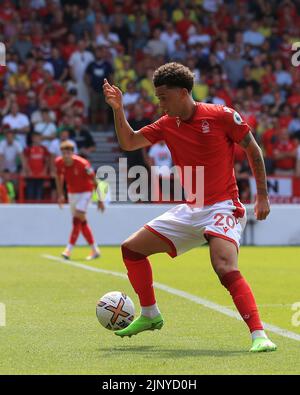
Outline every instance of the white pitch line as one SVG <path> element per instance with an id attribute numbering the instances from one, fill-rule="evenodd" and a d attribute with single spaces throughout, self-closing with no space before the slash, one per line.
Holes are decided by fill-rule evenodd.
<path id="1" fill-rule="evenodd" d="M 176 289 L 160 283 L 154 282 L 154 287 L 169 293 L 183 298 L 218 312 L 222 314 L 236 319 L 242 321 L 242 319 L 238 313 L 226 307 L 194 295 L 181 290 Z M 122 273 L 93 267 L 74 261 L 69 260 L 45 254 L 41 257 L 51 260 L 55 261 L 60 262 L 66 265 L 81 268 L 86 270 L 109 275 L 122 278 L 128 280 L 127 275 Z M 300 341 L 300 335 L 298 334 L 273 325 L 263 322 L 263 325 L 265 329 L 278 335 L 284 337 L 298 341 Z"/>

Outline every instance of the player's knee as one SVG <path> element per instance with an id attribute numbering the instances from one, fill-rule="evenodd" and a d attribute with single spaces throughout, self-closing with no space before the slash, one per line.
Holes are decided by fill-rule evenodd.
<path id="1" fill-rule="evenodd" d="M 84 221 L 86 220 L 86 216 L 84 212 L 80 211 L 75 211 L 74 216 L 74 217 L 79 219 L 79 220 L 83 222 Z"/>
<path id="2" fill-rule="evenodd" d="M 145 255 L 135 251 L 134 245 L 131 241 L 127 240 L 122 243 L 121 248 L 122 256 L 124 261 L 127 260 L 136 261 L 141 260 L 145 258 Z"/>

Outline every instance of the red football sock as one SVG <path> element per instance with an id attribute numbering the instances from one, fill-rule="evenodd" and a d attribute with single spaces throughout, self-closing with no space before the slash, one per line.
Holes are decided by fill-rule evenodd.
<path id="1" fill-rule="evenodd" d="M 87 222 L 88 221 L 84 221 L 81 223 L 81 227 L 82 233 L 84 237 L 89 245 L 93 245 L 94 243 L 94 239 L 91 228 Z"/>
<path id="2" fill-rule="evenodd" d="M 249 328 L 251 332 L 258 330 L 263 330 L 263 326 L 260 319 L 255 299 L 250 287 L 239 271 L 233 271 L 226 274 L 221 278 L 221 282 L 223 286 L 225 286 L 230 293 L 233 299 L 235 305 L 241 316 Z"/>
<path id="3" fill-rule="evenodd" d="M 80 222 L 79 218 L 73 217 L 73 226 L 69 240 L 69 242 L 71 245 L 75 245 L 81 230 L 81 220 Z"/>
<path id="4" fill-rule="evenodd" d="M 152 271 L 150 263 L 147 257 L 139 253 L 132 251 L 126 247 L 122 246 L 122 250 L 123 260 L 128 271 L 127 275 L 133 287 L 139 298 L 141 306 L 145 307 L 148 306 L 154 305 L 156 302 L 153 286 L 153 282 Z"/>

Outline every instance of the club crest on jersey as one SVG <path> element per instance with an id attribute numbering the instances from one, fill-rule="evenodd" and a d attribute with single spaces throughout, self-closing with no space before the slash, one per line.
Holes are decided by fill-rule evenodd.
<path id="1" fill-rule="evenodd" d="M 208 122 L 209 121 L 203 120 L 201 125 L 202 133 L 209 133 L 210 131 L 210 126 Z"/>
<path id="2" fill-rule="evenodd" d="M 235 111 L 233 117 L 236 124 L 241 125 L 243 121 L 242 120 L 241 116 L 240 115 L 237 111 Z"/>
<path id="3" fill-rule="evenodd" d="M 177 116 L 176 121 L 176 122 L 178 129 L 181 123 L 179 116 L 178 118 Z"/>

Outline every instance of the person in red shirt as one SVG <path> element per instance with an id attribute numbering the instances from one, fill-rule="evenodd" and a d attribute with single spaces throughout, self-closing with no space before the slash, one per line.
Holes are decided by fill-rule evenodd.
<path id="1" fill-rule="evenodd" d="M 43 193 L 44 177 L 49 174 L 50 162 L 50 154 L 46 148 L 42 144 L 42 136 L 38 132 L 33 132 L 32 137 L 32 145 L 24 149 L 24 164 L 25 168 L 24 170 L 26 178 L 26 185 L 27 199 L 32 200 L 43 200 Z"/>
<path id="2" fill-rule="evenodd" d="M 297 148 L 297 144 L 294 140 L 290 139 L 290 137 L 287 128 L 281 128 L 278 133 L 277 140 L 273 147 L 272 157 L 274 161 L 275 175 L 292 175 L 295 173 L 296 161 Z"/>
<path id="3" fill-rule="evenodd" d="M 174 164 L 180 169 L 191 168 L 191 176 L 183 185 L 187 190 L 187 203 L 175 207 L 151 221 L 124 242 L 121 248 L 129 279 L 140 300 L 142 314 L 126 328 L 114 333 L 119 336 L 131 336 L 147 330 L 161 329 L 164 321 L 157 304 L 153 287 L 152 271 L 148 256 L 157 253 L 165 252 L 174 257 L 206 242 L 209 243 L 211 263 L 221 282 L 231 294 L 234 304 L 251 332 L 252 342 L 251 352 L 275 351 L 277 346 L 268 339 L 260 319 L 255 299 L 250 287 L 238 269 L 238 248 L 241 235 L 246 223 L 245 207 L 238 200 L 238 190 L 234 173 L 234 144 L 238 143 L 245 149 L 257 184 L 257 197 L 254 210 L 257 220 L 264 220 L 270 212 L 264 163 L 261 150 L 252 135 L 249 127 L 237 112 L 226 106 L 194 102 L 191 94 L 194 82 L 194 76 L 190 69 L 180 64 L 172 62 L 161 66 L 154 72 L 153 83 L 162 111 L 166 114 L 155 122 L 134 132 L 126 120 L 122 100 L 122 93 L 116 86 L 110 85 L 106 79 L 103 88 L 107 103 L 113 108 L 116 131 L 121 148 L 128 151 L 144 148 L 163 139 L 171 152 Z M 204 172 L 203 204 L 192 197 L 190 187 L 197 190 L 196 176 L 199 169 Z"/>
<path id="4" fill-rule="evenodd" d="M 68 194 L 68 198 L 72 212 L 73 222 L 73 226 L 68 244 L 62 255 L 66 259 L 70 259 L 72 250 L 81 232 L 91 248 L 91 254 L 85 259 L 90 260 L 100 257 L 100 252 L 96 243 L 90 227 L 87 221 L 86 212 L 94 189 L 97 189 L 97 184 L 94 172 L 89 162 L 85 159 L 74 154 L 74 144 L 72 140 L 62 141 L 60 148 L 63 156 L 57 157 L 55 161 L 56 173 L 56 182 L 58 194 L 58 203 L 61 208 L 65 200 L 63 189 L 64 181 L 66 182 Z M 104 204 L 100 199 L 98 202 L 98 208 L 104 211 Z"/>

